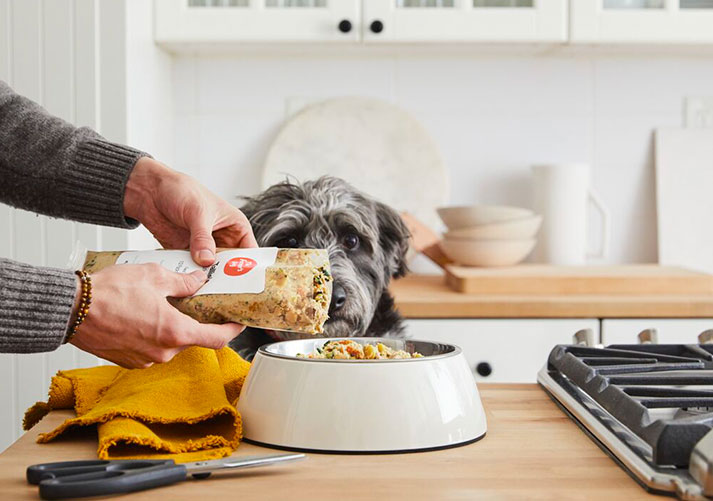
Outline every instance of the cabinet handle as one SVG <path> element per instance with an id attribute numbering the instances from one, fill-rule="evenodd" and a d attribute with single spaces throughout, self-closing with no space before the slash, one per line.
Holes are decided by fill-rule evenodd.
<path id="1" fill-rule="evenodd" d="M 338 27 L 339 31 L 343 33 L 349 33 L 352 29 L 352 24 L 349 20 L 345 19 L 344 19 L 339 22 Z"/>
<path id="2" fill-rule="evenodd" d="M 379 20 L 374 20 L 370 25 L 370 29 L 373 33 L 377 34 L 382 32 L 384 28 L 383 22 Z"/>
<path id="3" fill-rule="evenodd" d="M 481 362 L 476 365 L 476 371 L 480 376 L 485 377 L 489 376 L 492 372 L 492 368 L 490 364 L 487 362 Z"/>

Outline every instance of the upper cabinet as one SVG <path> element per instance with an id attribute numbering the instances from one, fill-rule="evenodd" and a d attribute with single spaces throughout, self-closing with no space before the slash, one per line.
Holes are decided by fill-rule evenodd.
<path id="1" fill-rule="evenodd" d="M 155 0 L 155 39 L 160 44 L 243 42 L 311 42 L 318 41 L 341 42 L 355 42 L 360 40 L 360 2 L 356 0 Z"/>
<path id="2" fill-rule="evenodd" d="M 570 40 L 574 43 L 633 43 L 650 44 L 669 43 L 692 44 L 708 43 L 713 41 L 713 0 L 570 0 Z"/>
<path id="3" fill-rule="evenodd" d="M 161 45 L 175 49 L 249 42 L 265 43 L 280 42 L 289 43 L 316 42 L 373 44 L 459 42 L 513 44 L 693 44 L 713 43 L 713 0 L 155 0 L 155 39 Z"/>
<path id="4" fill-rule="evenodd" d="M 567 0 L 156 0 L 155 40 L 163 45 L 208 44 L 224 42 L 353 42 L 366 41 L 370 43 L 393 42 L 565 42 L 567 38 Z"/>
<path id="5" fill-rule="evenodd" d="M 567 0 L 363 0 L 363 39 L 369 43 L 389 42 L 567 42 Z"/>

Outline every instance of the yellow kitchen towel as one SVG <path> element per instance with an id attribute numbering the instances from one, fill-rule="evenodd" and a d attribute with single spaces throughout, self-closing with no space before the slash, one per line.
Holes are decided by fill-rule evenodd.
<path id="1" fill-rule="evenodd" d="M 39 402 L 25 412 L 24 429 L 29 429 L 51 410 L 74 408 L 77 417 L 67 420 L 53 431 L 39 435 L 37 442 L 44 443 L 49 442 L 73 427 L 97 425 L 98 439 L 98 456 L 103 459 L 148 458 L 170 458 L 182 462 L 219 458 L 230 455 L 236 448 L 242 435 L 242 422 L 236 407 L 239 393 L 250 366 L 228 347 L 217 351 L 193 346 L 181 352 L 168 363 L 133 370 L 110 366 L 60 371 L 52 378 L 48 402 Z"/>

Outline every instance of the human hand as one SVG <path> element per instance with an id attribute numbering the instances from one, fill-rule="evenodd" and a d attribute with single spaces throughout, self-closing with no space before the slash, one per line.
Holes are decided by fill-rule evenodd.
<path id="1" fill-rule="evenodd" d="M 92 301 L 88 315 L 70 342 L 79 348 L 126 368 L 144 368 L 156 363 L 167 362 L 188 346 L 196 345 L 219 350 L 244 329 L 241 325 L 230 323 L 221 325 L 211 324 L 202 324 L 177 310 L 167 301 L 166 297 L 184 297 L 194 294 L 206 281 L 206 274 L 200 270 L 189 274 L 181 274 L 170 271 L 157 264 L 126 265 L 111 266 L 92 274 Z"/>
<path id="2" fill-rule="evenodd" d="M 142 157 L 137 162 L 127 182 L 124 200 L 124 214 L 141 222 L 165 248 L 174 249 L 190 248 L 193 259 L 198 265 L 209 266 L 215 262 L 216 245 L 223 247 L 256 247 L 257 243 L 248 220 L 241 211 L 209 191 L 189 176 L 179 173 L 148 157 Z"/>

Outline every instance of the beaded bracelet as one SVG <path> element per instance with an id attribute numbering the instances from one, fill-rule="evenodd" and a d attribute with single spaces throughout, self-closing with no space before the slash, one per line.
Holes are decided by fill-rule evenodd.
<path id="1" fill-rule="evenodd" d="M 80 278 L 82 289 L 80 300 L 80 303 L 77 310 L 77 316 L 65 339 L 65 343 L 68 343 L 76 334 L 80 326 L 87 316 L 91 302 L 91 291 L 92 287 L 90 274 L 82 270 L 79 270 L 74 273 Z"/>

